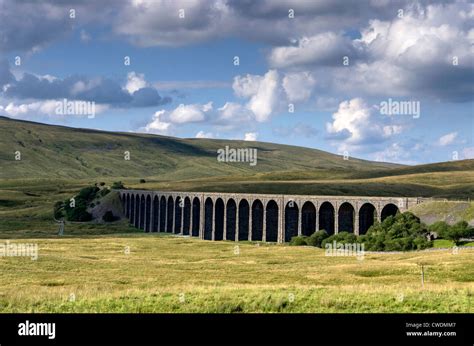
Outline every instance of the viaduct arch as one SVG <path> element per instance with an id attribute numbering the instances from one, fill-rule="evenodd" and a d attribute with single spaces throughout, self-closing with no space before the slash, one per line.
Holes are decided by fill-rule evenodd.
<path id="1" fill-rule="evenodd" d="M 330 234 L 346 231 L 358 235 L 365 234 L 376 220 L 380 221 L 399 212 L 403 212 L 412 206 L 421 203 L 423 199 L 415 198 L 378 197 L 296 195 L 246 194 L 220 193 L 179 192 L 136 190 L 119 190 L 124 212 L 132 225 L 147 232 L 165 232 L 190 236 L 208 240 L 254 241 L 275 242 L 281 243 L 290 241 L 292 236 L 303 235 L 309 236 L 318 230 L 324 229 Z"/>

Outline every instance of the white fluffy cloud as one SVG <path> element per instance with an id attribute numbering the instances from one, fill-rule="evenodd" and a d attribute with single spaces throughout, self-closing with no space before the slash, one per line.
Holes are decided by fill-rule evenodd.
<path id="1" fill-rule="evenodd" d="M 138 90 L 146 87 L 147 83 L 145 79 L 144 74 L 136 74 L 138 73 L 132 71 L 132 72 L 128 73 L 127 77 L 127 81 L 125 87 L 126 90 L 131 94 Z"/>
<path id="2" fill-rule="evenodd" d="M 23 117 L 37 114 L 46 115 L 54 115 L 55 113 L 57 102 L 53 100 L 43 101 L 30 103 L 20 104 L 16 104 L 12 102 L 9 103 L 5 106 L 0 105 L 0 111 L 4 112 L 8 115 L 14 117 Z"/>
<path id="3" fill-rule="evenodd" d="M 443 100 L 463 102 L 471 100 L 474 92 L 474 28 L 474 5 L 463 2 L 455 3 L 401 6 L 404 11 L 402 19 L 395 15 L 385 19 L 372 19 L 360 27 L 361 37 L 357 39 L 351 39 L 336 31 L 320 33 L 310 36 L 301 36 L 295 43 L 273 48 L 268 56 L 268 62 L 272 67 L 294 71 L 305 71 L 311 68 L 315 76 L 328 81 L 327 89 L 331 92 L 344 92 L 351 94 L 378 96 L 394 96 L 427 97 Z M 349 66 L 342 66 L 343 56 L 349 56 Z"/>
<path id="4" fill-rule="evenodd" d="M 199 131 L 196 135 L 195 137 L 198 138 L 207 138 L 211 139 L 215 137 L 214 136 L 213 133 L 209 132 Z"/>
<path id="5" fill-rule="evenodd" d="M 144 131 L 149 133 L 162 134 L 168 134 L 171 129 L 172 124 L 170 122 L 164 121 L 162 119 L 166 112 L 165 110 L 156 111 L 151 120 L 145 127 L 140 129 Z"/>
<path id="6" fill-rule="evenodd" d="M 155 112 L 150 121 L 143 127 L 139 128 L 139 131 L 160 134 L 169 134 L 173 133 L 177 126 L 184 125 L 188 123 L 203 122 L 212 116 L 213 106 L 211 101 L 205 104 L 181 104 L 172 111 L 162 110 Z"/>
<path id="7" fill-rule="evenodd" d="M 245 133 L 244 138 L 245 141 L 256 141 L 258 137 L 258 133 L 254 132 L 247 132 L 249 133 Z"/>
<path id="8" fill-rule="evenodd" d="M 29 103 L 18 103 L 10 102 L 5 105 L 0 105 L 0 114 L 3 113 L 11 117 L 36 120 L 38 116 L 44 116 L 50 118 L 63 118 L 67 116 L 81 116 L 86 117 L 91 114 L 87 114 L 65 115 L 66 110 L 62 111 L 63 113 L 57 111 L 59 107 L 63 108 L 62 100 L 46 100 L 42 101 L 38 101 Z M 106 105 L 94 104 L 94 109 L 95 115 L 102 113 L 110 108 Z M 83 102 L 79 100 L 71 102 Z"/>
<path id="9" fill-rule="evenodd" d="M 458 133 L 456 132 L 452 132 L 450 133 L 449 133 L 440 137 L 438 141 L 438 144 L 441 146 L 446 146 L 452 144 L 457 137 Z"/>
<path id="10" fill-rule="evenodd" d="M 401 133 L 403 129 L 403 126 L 386 122 L 391 120 L 387 117 L 377 116 L 376 106 L 369 106 L 362 98 L 355 98 L 348 101 L 343 101 L 339 106 L 338 110 L 332 115 L 333 121 L 326 124 L 326 129 L 328 133 L 328 139 L 338 146 L 338 151 L 346 151 L 359 152 L 364 150 L 368 146 L 383 142 Z"/>
<path id="11" fill-rule="evenodd" d="M 267 121 L 277 106 L 279 100 L 280 88 L 279 73 L 275 70 L 270 70 L 263 76 L 249 74 L 243 77 L 239 76 L 234 78 L 233 87 L 235 94 L 240 97 L 251 98 L 246 105 L 247 108 L 252 111 L 255 116 L 256 121 L 261 122 Z"/>
<path id="12" fill-rule="evenodd" d="M 185 123 L 194 122 L 200 122 L 206 120 L 206 114 L 213 110 L 212 102 L 203 105 L 199 104 L 191 104 L 187 105 L 181 104 L 170 113 L 169 118 L 173 123 L 181 124 Z"/>

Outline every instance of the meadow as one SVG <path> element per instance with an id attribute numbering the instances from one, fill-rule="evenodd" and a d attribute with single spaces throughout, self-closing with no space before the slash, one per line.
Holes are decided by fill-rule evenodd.
<path id="1" fill-rule="evenodd" d="M 253 312 L 473 312 L 472 298 L 474 275 L 474 249 L 461 248 L 456 255 L 451 249 L 395 254 L 366 254 L 362 260 L 351 257 L 327 257 L 323 249 L 270 244 L 217 242 L 159 234 L 119 234 L 99 236 L 69 236 L 59 239 L 23 239 L 22 242 L 36 242 L 40 248 L 37 261 L 24 257 L 0 257 L 0 271 L 3 277 L 0 292 L 0 312 Z M 421 287 L 420 264 L 425 266 L 425 286 Z"/>

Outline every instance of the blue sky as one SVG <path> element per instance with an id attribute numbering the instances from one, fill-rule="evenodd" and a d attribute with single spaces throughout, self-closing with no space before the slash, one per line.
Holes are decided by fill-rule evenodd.
<path id="1" fill-rule="evenodd" d="M 0 0 L 0 115 L 54 124 L 117 131 L 150 133 L 182 137 L 199 137 L 254 140 L 299 145 L 367 159 L 413 164 L 474 158 L 474 5 L 467 2 L 405 1 L 359 1 L 354 4 L 346 1 L 235 1 L 231 0 L 181 1 L 162 0 L 54 2 L 19 2 Z M 94 119 L 83 114 L 66 115 L 57 113 L 57 103 L 63 100 L 94 102 L 96 113 Z M 381 113 L 381 104 L 389 101 L 393 104 L 415 106 L 406 113 L 400 110 L 389 115 Z M 416 105 L 420 107 L 420 114 L 413 114 Z M 130 57 L 130 65 L 124 64 L 124 57 Z M 239 57 L 239 65 L 235 66 L 233 57 Z"/>

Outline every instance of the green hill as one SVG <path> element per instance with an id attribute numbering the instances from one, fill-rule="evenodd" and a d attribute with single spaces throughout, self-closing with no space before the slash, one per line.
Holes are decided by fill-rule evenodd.
<path id="1" fill-rule="evenodd" d="M 43 187 L 76 184 L 88 184 L 99 181 L 113 182 L 120 179 L 129 187 L 148 189 L 297 194 L 437 197 L 455 199 L 474 198 L 474 160 L 467 160 L 412 166 L 407 166 L 354 159 L 344 160 L 341 156 L 314 149 L 272 143 L 209 139 L 185 139 L 145 134 L 109 132 L 49 125 L 0 117 L 0 188 L 39 185 Z M 258 163 L 254 167 L 247 163 L 226 163 L 217 161 L 217 149 L 232 148 L 258 148 Z M 21 160 L 15 160 L 15 154 L 18 150 L 21 154 Z M 130 152 L 130 160 L 125 160 L 124 152 Z M 143 177 L 147 183 L 139 183 Z"/>
<path id="2" fill-rule="evenodd" d="M 281 172 L 287 177 L 293 176 L 291 172 L 300 172 L 294 178 L 342 177 L 353 171 L 382 171 L 399 166 L 392 164 L 366 161 L 355 159 L 345 160 L 340 156 L 318 150 L 300 147 L 260 142 L 252 142 L 232 140 L 196 139 L 182 139 L 153 135 L 129 133 L 117 133 L 48 125 L 0 117 L 0 178 L 80 178 L 103 177 L 141 177 L 156 176 L 163 180 L 171 180 L 235 175 L 240 176 L 267 174 L 269 179 L 282 179 Z M 258 148 L 258 164 L 252 167 L 247 163 L 223 163 L 217 161 L 217 150 L 228 146 L 232 148 Z M 21 160 L 15 161 L 15 151 L 21 152 Z M 126 151 L 130 152 L 130 160 L 123 159 Z"/>

